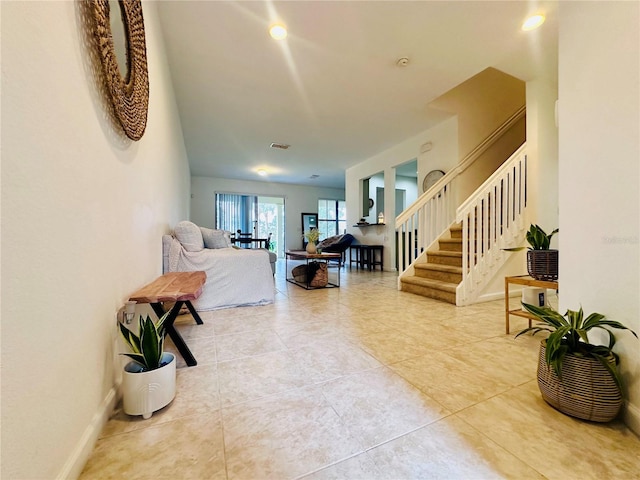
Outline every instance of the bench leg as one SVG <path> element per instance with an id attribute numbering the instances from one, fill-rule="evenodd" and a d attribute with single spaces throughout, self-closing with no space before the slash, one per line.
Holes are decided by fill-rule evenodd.
<path id="1" fill-rule="evenodd" d="M 203 321 L 202 320 L 190 301 L 186 300 L 188 301 L 185 301 L 185 304 L 197 324 L 202 325 Z"/>
<path id="2" fill-rule="evenodd" d="M 184 340 L 174 326 L 174 322 L 184 302 L 182 301 L 177 301 L 172 308 L 164 323 L 166 329 L 166 333 L 169 335 L 176 347 L 188 366 L 193 366 L 197 365 L 197 362 Z M 151 303 L 152 308 L 158 317 L 162 317 L 165 313 L 161 303 Z"/>

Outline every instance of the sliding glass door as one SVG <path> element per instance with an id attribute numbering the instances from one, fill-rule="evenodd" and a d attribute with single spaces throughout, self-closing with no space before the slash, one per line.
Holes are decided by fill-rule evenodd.
<path id="1" fill-rule="evenodd" d="M 239 230 L 243 233 L 250 233 L 253 238 L 268 238 L 271 234 L 271 244 L 270 249 L 280 257 L 284 257 L 284 246 L 285 242 L 284 235 L 285 228 L 284 213 L 284 197 L 269 197 L 247 194 L 215 193 L 215 222 L 216 228 L 235 232 Z"/>

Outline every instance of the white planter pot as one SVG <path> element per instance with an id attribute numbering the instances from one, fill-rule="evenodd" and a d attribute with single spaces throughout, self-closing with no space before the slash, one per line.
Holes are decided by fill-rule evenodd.
<path id="1" fill-rule="evenodd" d="M 123 391 L 123 408 L 125 413 L 131 415 L 142 415 L 144 419 L 150 418 L 152 413 L 168 405 L 175 398 L 176 384 L 176 363 L 175 355 L 171 353 L 164 353 L 162 359 L 167 364 L 153 371 L 140 371 L 141 367 L 135 362 L 131 361 L 124 368 L 122 385 Z"/>

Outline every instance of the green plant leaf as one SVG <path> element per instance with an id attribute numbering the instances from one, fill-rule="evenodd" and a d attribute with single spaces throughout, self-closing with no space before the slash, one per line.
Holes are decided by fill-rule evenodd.
<path id="1" fill-rule="evenodd" d="M 546 331 L 547 332 L 552 332 L 553 330 L 547 327 L 541 326 L 534 326 L 525 329 L 519 332 L 515 337 L 516 338 L 521 335 L 530 331 L 533 331 L 532 335 L 536 335 L 538 333 Z"/>
<path id="2" fill-rule="evenodd" d="M 522 303 L 523 307 L 530 313 L 535 316 L 538 320 L 551 326 L 556 328 L 561 326 L 567 323 L 564 317 L 554 310 L 548 307 L 540 307 L 525 303 Z"/>
<path id="3" fill-rule="evenodd" d="M 122 335 L 125 341 L 129 346 L 134 353 L 140 353 L 140 345 L 139 338 L 132 332 L 122 323 L 118 322 L 119 327 Z"/>
<path id="4" fill-rule="evenodd" d="M 143 355 L 134 353 L 123 353 L 122 355 L 128 356 L 129 357 L 144 368 L 146 369 L 146 365 L 145 360 Z"/>
<path id="5" fill-rule="evenodd" d="M 156 328 L 148 314 L 146 320 L 144 323 L 140 340 L 142 353 L 145 359 L 145 365 L 150 371 L 159 367 L 161 354 L 160 347 L 160 343 Z"/>
<path id="6" fill-rule="evenodd" d="M 621 391 L 623 391 L 623 384 L 622 379 L 616 367 L 616 365 L 612 365 L 608 360 L 608 355 L 600 355 L 592 351 L 592 356 L 598 360 L 607 370 L 612 376 L 616 384 Z"/>

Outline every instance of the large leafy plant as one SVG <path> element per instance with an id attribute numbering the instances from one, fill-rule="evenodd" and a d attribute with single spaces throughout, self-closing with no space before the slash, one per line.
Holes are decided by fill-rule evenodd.
<path id="1" fill-rule="evenodd" d="M 121 323 L 119 323 L 120 331 L 125 341 L 133 352 L 124 354 L 142 366 L 144 371 L 148 371 L 160 368 L 163 354 L 165 331 L 164 323 L 169 313 L 169 311 L 154 324 L 148 314 L 145 320 L 140 314 L 139 321 L 139 336 L 134 333 Z"/>
<path id="2" fill-rule="evenodd" d="M 555 233 L 559 232 L 558 227 L 549 234 L 546 233 L 542 228 L 537 225 L 531 225 L 529 230 L 526 234 L 526 239 L 530 246 L 530 249 L 535 250 L 548 250 L 550 246 L 551 239 Z"/>
<path id="3" fill-rule="evenodd" d="M 559 233 L 558 227 L 549 234 L 548 234 L 540 227 L 536 224 L 532 224 L 526 234 L 526 240 L 530 245 L 529 250 L 549 250 L 551 240 L 554 234 Z M 506 251 L 517 251 L 522 250 L 526 247 L 516 247 L 504 249 Z"/>
<path id="4" fill-rule="evenodd" d="M 592 313 L 585 318 L 582 307 L 578 311 L 568 310 L 563 316 L 550 307 L 540 307 L 523 303 L 524 308 L 542 323 L 526 329 L 518 333 L 516 337 L 532 330 L 534 335 L 540 332 L 550 332 L 546 342 L 545 362 L 551 366 L 560 379 L 565 356 L 569 354 L 587 357 L 592 357 L 600 361 L 613 377 L 618 386 L 622 391 L 622 379 L 618 372 L 616 367 L 619 362 L 619 356 L 612 351 L 616 341 L 614 334 L 609 328 L 628 330 L 637 338 L 637 334 L 617 321 L 607 319 L 601 313 Z M 609 337 L 608 345 L 593 345 L 589 343 L 587 333 L 594 328 L 598 328 L 607 332 Z M 612 356 L 615 360 L 615 365 L 612 365 L 609 360 Z"/>

